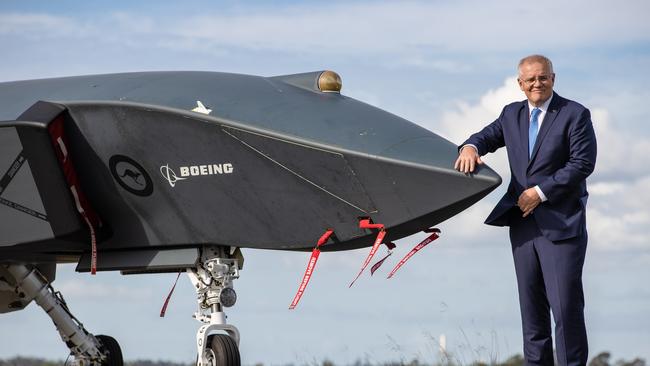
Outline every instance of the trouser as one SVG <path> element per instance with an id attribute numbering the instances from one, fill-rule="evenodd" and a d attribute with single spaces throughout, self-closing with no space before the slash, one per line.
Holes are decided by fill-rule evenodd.
<path id="1" fill-rule="evenodd" d="M 515 219 L 510 228 L 510 236 L 517 280 L 522 321 L 524 356 L 528 365 L 554 365 L 550 310 L 555 321 L 555 342 L 557 361 L 559 365 L 587 365 L 588 347 L 584 315 L 584 299 L 582 281 L 582 272 L 587 244 L 587 234 L 566 240 L 553 242 L 545 238 L 541 233 L 533 217 Z"/>

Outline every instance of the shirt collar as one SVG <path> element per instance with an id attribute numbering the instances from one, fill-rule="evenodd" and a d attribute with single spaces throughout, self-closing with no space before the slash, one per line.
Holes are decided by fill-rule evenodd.
<path id="1" fill-rule="evenodd" d="M 554 91 L 551 95 L 541 106 L 537 107 L 533 106 L 528 100 L 529 112 L 530 113 L 532 113 L 532 111 L 534 108 L 538 108 L 540 109 L 542 113 L 546 113 L 549 107 L 550 103 L 554 96 Z"/>

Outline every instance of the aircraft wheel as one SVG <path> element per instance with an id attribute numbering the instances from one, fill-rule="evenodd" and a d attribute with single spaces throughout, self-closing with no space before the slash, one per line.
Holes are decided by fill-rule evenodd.
<path id="1" fill-rule="evenodd" d="M 213 360 L 212 364 L 215 366 L 241 366 L 240 354 L 236 342 L 229 336 L 225 334 L 217 334 L 211 337 L 210 346 L 209 347 L 213 354 Z"/>
<path id="2" fill-rule="evenodd" d="M 101 364 L 104 366 L 123 366 L 123 358 L 122 354 L 121 349 L 117 341 L 112 337 L 105 335 L 97 335 L 96 337 L 100 342 L 102 346 L 102 351 L 107 351 L 108 355 L 107 359 Z"/>

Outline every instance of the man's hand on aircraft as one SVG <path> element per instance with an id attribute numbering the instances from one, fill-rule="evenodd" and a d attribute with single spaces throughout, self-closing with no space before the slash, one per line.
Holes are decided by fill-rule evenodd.
<path id="1" fill-rule="evenodd" d="M 483 164 L 483 162 L 478 154 L 477 150 L 472 146 L 464 146 L 461 150 L 460 154 L 455 163 L 454 168 L 459 171 L 465 173 L 473 173 L 477 164 Z"/>
<path id="2" fill-rule="evenodd" d="M 533 187 L 526 190 L 519 196 L 518 200 L 517 205 L 523 213 L 523 217 L 525 217 L 532 213 L 535 208 L 541 203 L 541 199 L 538 194 L 534 187 Z"/>

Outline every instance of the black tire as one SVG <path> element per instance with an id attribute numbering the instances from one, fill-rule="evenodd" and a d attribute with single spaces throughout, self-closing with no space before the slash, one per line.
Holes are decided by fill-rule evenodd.
<path id="1" fill-rule="evenodd" d="M 104 366 L 123 366 L 123 357 L 120 346 L 116 340 L 112 337 L 105 335 L 97 335 L 96 337 L 100 342 L 102 347 L 101 350 L 107 352 L 107 359 L 101 364 Z"/>
<path id="2" fill-rule="evenodd" d="M 210 347 L 214 354 L 215 360 L 215 366 L 241 366 L 240 354 L 236 342 L 229 336 L 225 334 L 215 334 L 217 335 L 211 336 Z"/>

